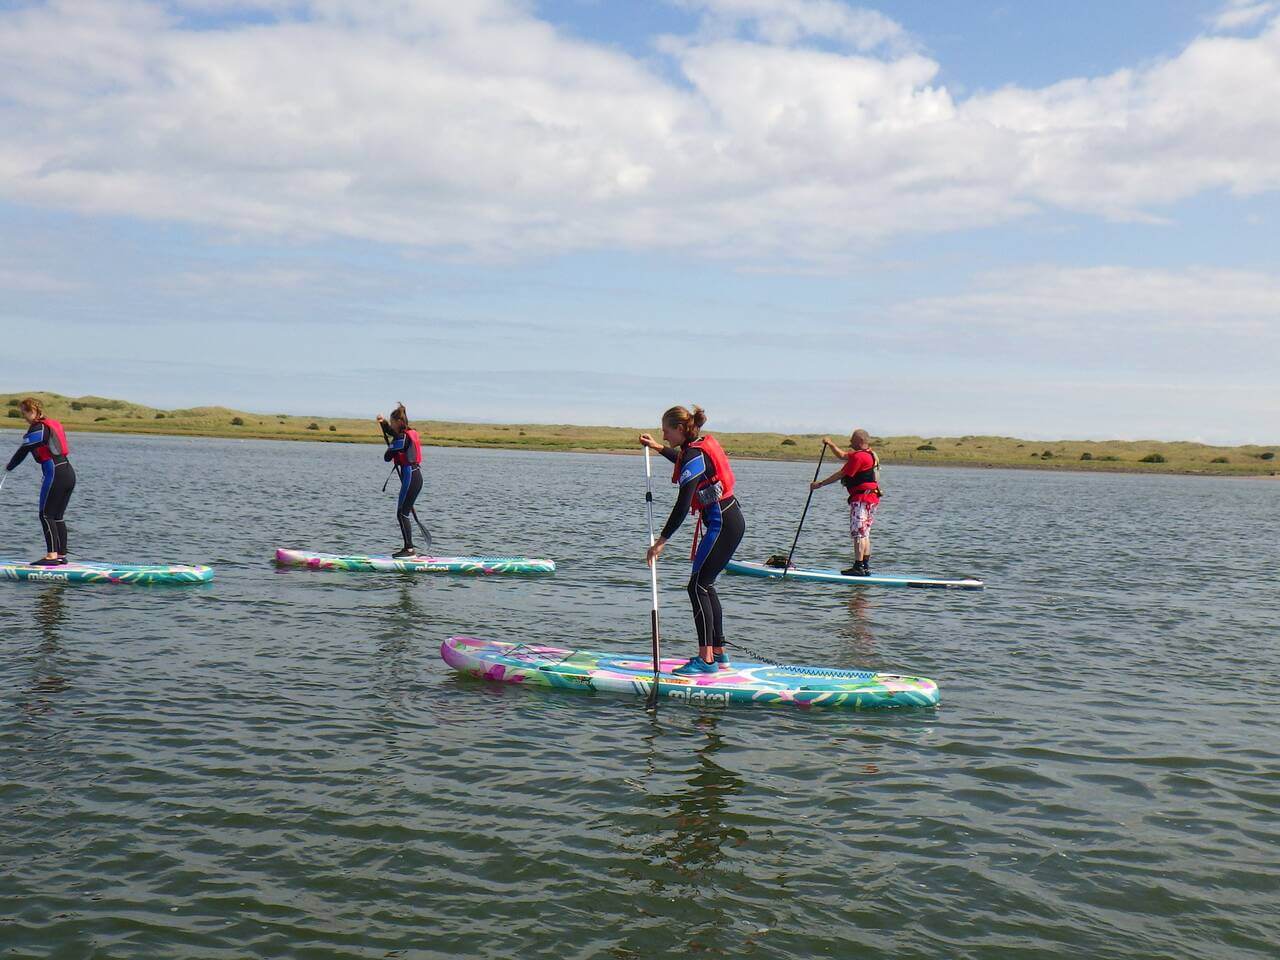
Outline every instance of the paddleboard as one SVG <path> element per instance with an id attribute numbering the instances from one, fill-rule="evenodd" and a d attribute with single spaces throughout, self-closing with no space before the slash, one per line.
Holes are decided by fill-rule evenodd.
<path id="1" fill-rule="evenodd" d="M 708 705 L 744 704 L 793 705 L 804 708 L 839 708 L 932 707 L 939 702 L 939 689 L 933 680 L 865 671 L 734 662 L 729 669 L 686 677 L 671 674 L 685 659 L 663 659 L 660 665 L 659 693 L 667 699 Z M 539 644 L 521 644 L 454 636 L 442 642 L 440 653 L 445 662 L 464 674 L 487 680 L 551 688 L 624 693 L 647 697 L 653 681 L 652 661 L 643 656 L 584 651 Z"/>
<path id="2" fill-rule="evenodd" d="M 731 560 L 726 567 L 728 572 L 742 575 L 779 580 L 789 580 L 860 585 L 876 585 L 921 588 L 964 589 L 984 589 L 984 582 L 973 578 L 945 579 L 893 575 L 847 576 L 837 570 L 807 569 L 790 566 L 785 576 L 782 568 L 769 566 L 763 563 Z"/>
<path id="3" fill-rule="evenodd" d="M 35 566 L 25 560 L 0 559 L 0 579 L 45 582 L 80 583 L 109 583 L 139 585 L 207 583 L 213 579 L 214 572 L 211 567 L 202 565 L 135 565 L 89 562 L 72 562 L 56 566 Z"/>
<path id="4" fill-rule="evenodd" d="M 310 569 L 364 572 L 490 574 L 529 574 L 554 572 L 556 568 L 553 560 L 518 557 L 474 556 L 436 557 L 421 556 L 412 558 L 398 559 L 389 556 L 339 555 L 281 548 L 276 550 L 276 562 L 283 566 L 301 566 Z"/>

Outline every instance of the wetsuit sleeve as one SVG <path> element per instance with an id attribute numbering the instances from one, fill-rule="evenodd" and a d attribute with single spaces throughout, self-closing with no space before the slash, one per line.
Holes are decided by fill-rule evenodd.
<path id="1" fill-rule="evenodd" d="M 659 452 L 664 458 L 673 463 L 677 462 L 678 456 L 678 452 L 675 448 L 664 446 Z"/>
<path id="2" fill-rule="evenodd" d="M 25 458 L 32 451 L 45 440 L 45 428 L 42 423 L 39 427 L 32 428 L 23 438 L 22 444 L 9 461 L 5 469 L 12 472 Z"/>
<path id="3" fill-rule="evenodd" d="M 699 481 L 705 471 L 705 459 L 701 453 L 697 453 L 684 464 L 679 479 L 679 492 L 676 503 L 660 535 L 664 540 L 668 540 L 674 534 L 690 511 L 693 497 Z"/>
<path id="4" fill-rule="evenodd" d="M 395 454 L 405 449 L 406 443 L 406 438 L 404 434 L 399 437 L 392 439 L 387 449 L 384 453 L 384 461 L 389 462 L 394 459 Z"/>
<path id="5" fill-rule="evenodd" d="M 383 420 L 378 422 L 383 433 L 387 438 L 393 440 L 395 437 L 394 432 L 387 421 Z"/>

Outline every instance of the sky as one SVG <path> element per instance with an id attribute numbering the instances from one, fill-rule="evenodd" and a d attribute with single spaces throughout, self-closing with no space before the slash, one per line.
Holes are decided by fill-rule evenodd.
<path id="1" fill-rule="evenodd" d="M 414 418 L 649 425 L 673 403 L 706 407 L 710 429 L 1050 438 L 1194 439 L 1218 444 L 1280 441 L 1280 0 L 1119 0 L 851 4 L 826 0 L 0 0 L 0 390 L 107 395 L 164 407 L 216 404 L 263 412 L 367 416 L 404 400 Z"/>

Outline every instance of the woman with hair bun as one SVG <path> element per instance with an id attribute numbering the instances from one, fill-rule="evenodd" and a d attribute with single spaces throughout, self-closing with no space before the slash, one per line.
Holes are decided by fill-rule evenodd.
<path id="1" fill-rule="evenodd" d="M 674 464 L 672 482 L 680 485 L 677 501 L 661 534 L 649 549 L 645 559 L 652 565 L 689 512 L 695 513 L 706 530 L 694 553 L 688 587 L 699 644 L 698 654 L 671 672 L 681 675 L 712 673 L 729 667 L 724 638 L 722 609 L 714 583 L 740 544 L 745 532 L 745 519 L 734 493 L 735 480 L 729 461 L 716 438 L 701 433 L 707 414 L 696 405 L 691 412 L 680 405 L 668 409 L 662 416 L 662 434 L 665 444 L 657 443 L 648 433 L 639 435 L 639 443 L 658 452 Z"/>
<path id="2" fill-rule="evenodd" d="M 19 448 L 7 463 L 6 472 L 14 470 L 30 453 L 41 468 L 42 479 L 39 497 L 39 516 L 48 551 L 43 558 L 33 561 L 32 566 L 54 566 L 67 564 L 67 528 L 63 516 L 76 483 L 76 474 L 68 459 L 69 445 L 65 430 L 60 422 L 45 415 L 41 401 L 33 396 L 20 401 L 19 409 L 28 426 Z"/>
<path id="3" fill-rule="evenodd" d="M 393 558 L 402 559 L 417 556 L 410 519 L 414 509 L 414 505 L 422 487 L 421 463 L 422 457 L 421 443 L 417 431 L 411 428 L 404 405 L 400 402 L 391 413 L 388 421 L 379 414 L 376 418 L 387 440 L 387 448 L 384 454 L 384 462 L 395 462 L 400 477 L 401 485 L 397 500 L 397 518 L 402 535 L 403 545 L 402 549 L 392 554 Z"/>

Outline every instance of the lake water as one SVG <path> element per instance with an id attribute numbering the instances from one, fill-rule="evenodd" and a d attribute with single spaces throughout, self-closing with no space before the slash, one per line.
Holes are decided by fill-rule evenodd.
<path id="1" fill-rule="evenodd" d="M 943 700 L 936 711 L 856 713 L 664 705 L 653 721 L 638 699 L 497 686 L 456 678 L 437 657 L 440 640 L 455 633 L 648 652 L 648 595 L 642 457 L 429 449 L 421 512 L 442 553 L 518 553 L 557 560 L 554 577 L 474 579 L 275 570 L 276 546 L 373 552 L 397 546 L 394 506 L 378 447 L 76 435 L 78 486 L 69 514 L 73 554 L 83 559 L 213 563 L 215 582 L 190 589 L 0 583 L 0 957 L 132 958 L 355 957 L 977 957 L 1275 958 L 1280 935 L 1280 731 L 1274 686 L 1280 667 L 1280 482 L 890 467 L 875 533 L 875 570 L 984 577 L 984 593 L 834 587 L 720 578 L 729 636 L 780 660 L 897 670 L 936 678 Z M 789 547 L 813 465 L 737 462 L 748 532 L 739 558 L 756 560 Z M 35 471 L 28 463 L 0 490 L 0 554 L 40 555 Z M 848 558 L 844 499 L 836 486 L 817 492 L 797 555 L 802 564 L 833 565 Z M 667 651 L 692 650 L 686 579 L 687 524 L 660 565 Z M 664 475 L 657 498 L 664 516 L 673 496 Z"/>

